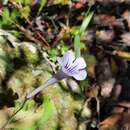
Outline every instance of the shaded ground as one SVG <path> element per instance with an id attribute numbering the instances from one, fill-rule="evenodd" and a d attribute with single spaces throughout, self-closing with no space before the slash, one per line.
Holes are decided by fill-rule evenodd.
<path id="1" fill-rule="evenodd" d="M 73 49 L 77 54 L 76 50 L 79 44 L 79 49 L 87 64 L 87 68 L 88 76 L 86 80 L 81 82 L 78 82 L 73 79 L 69 79 L 63 83 L 57 84 L 58 88 L 56 89 L 48 89 L 46 93 L 38 94 L 31 102 L 27 104 L 22 112 L 30 114 L 30 109 L 36 112 L 33 116 L 29 127 L 31 130 L 40 129 L 38 130 L 46 129 L 51 121 L 52 125 L 48 130 L 52 129 L 57 130 L 91 130 L 100 128 L 101 129 L 129 129 L 130 115 L 130 98 L 129 94 L 130 88 L 130 67 L 129 63 L 130 55 L 130 0 L 95 0 L 89 1 L 85 0 L 73 1 L 66 0 L 66 1 L 51 0 L 47 1 L 27 1 L 25 0 L 21 2 L 10 0 L 7 2 L 5 1 L 1 2 L 0 9 L 0 28 L 1 26 L 0 35 L 0 82 L 1 86 L 0 95 L 0 108 L 5 118 L 2 124 L 6 121 L 13 112 L 15 110 L 19 107 L 27 93 L 45 81 L 44 76 L 46 71 L 49 75 L 53 75 L 58 67 L 56 59 L 68 50 Z M 89 9 L 89 13 L 93 12 L 94 14 L 88 26 L 80 37 L 80 44 L 75 43 L 75 37 L 79 35 L 78 32 L 81 28 L 82 23 L 85 19 L 87 10 Z M 12 121 L 8 127 L 14 129 L 15 129 L 14 125 L 19 119 L 20 113 L 17 118 Z M 36 50 L 34 55 L 30 49 L 32 44 Z M 20 126 L 19 124 L 17 129 L 27 129 Z M 38 115 L 42 113 L 44 118 Z M 47 76 L 46 79 L 47 79 L 51 76 Z"/>

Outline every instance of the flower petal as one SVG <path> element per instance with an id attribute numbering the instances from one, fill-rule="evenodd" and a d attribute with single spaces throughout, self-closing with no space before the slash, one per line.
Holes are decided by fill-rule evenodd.
<path id="1" fill-rule="evenodd" d="M 84 69 L 86 67 L 86 63 L 84 59 L 81 57 L 77 58 L 76 59 L 74 62 L 75 65 L 79 65 L 77 67 L 78 71 L 80 69 Z"/>
<path id="2" fill-rule="evenodd" d="M 63 66 L 65 66 L 67 64 L 71 65 L 75 59 L 74 53 L 72 51 L 68 51 L 64 54 L 63 59 Z"/>
<path id="3" fill-rule="evenodd" d="M 78 73 L 73 75 L 73 77 L 77 80 L 84 80 L 86 78 L 87 74 L 86 70 L 80 70 Z"/>
<path id="4" fill-rule="evenodd" d="M 63 64 L 63 57 L 57 57 L 57 60 L 60 66 L 64 65 Z"/>

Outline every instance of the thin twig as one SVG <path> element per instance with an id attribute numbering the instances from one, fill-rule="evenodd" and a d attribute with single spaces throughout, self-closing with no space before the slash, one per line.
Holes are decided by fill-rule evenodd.
<path id="1" fill-rule="evenodd" d="M 22 32 L 23 32 L 24 35 L 30 40 L 36 43 L 40 43 L 40 45 L 43 45 L 44 42 L 44 47 L 47 48 L 51 46 L 49 44 L 43 36 L 41 40 L 43 41 L 41 42 L 40 40 L 36 39 L 34 35 L 37 34 L 35 35 L 39 35 L 39 34 L 31 32 L 30 30 L 25 29 L 25 28 L 14 21 L 13 21 L 9 18 L 7 19 L 13 24 Z M 41 39 L 41 36 L 40 37 Z"/>
<path id="2" fill-rule="evenodd" d="M 97 106 L 97 110 L 98 120 L 98 125 L 100 122 L 100 101 L 98 97 L 96 97 Z"/>
<path id="3" fill-rule="evenodd" d="M 27 101 L 29 99 L 25 98 L 24 101 L 19 109 L 11 116 L 8 120 L 1 128 L 1 129 L 5 129 L 5 128 L 10 122 L 19 111 L 22 110 L 22 109 Z"/>

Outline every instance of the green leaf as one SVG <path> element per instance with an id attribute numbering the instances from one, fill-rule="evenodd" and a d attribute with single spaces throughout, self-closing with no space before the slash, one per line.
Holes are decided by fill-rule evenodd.
<path id="1" fill-rule="evenodd" d="M 26 6 L 22 8 L 21 12 L 23 17 L 26 19 L 28 18 L 30 11 L 30 7 L 28 6 Z"/>
<path id="2" fill-rule="evenodd" d="M 2 19 L 4 24 L 8 24 L 10 18 L 10 14 L 8 8 L 4 8 L 3 11 L 2 15 Z"/>
<path id="3" fill-rule="evenodd" d="M 74 48 L 76 57 L 79 57 L 81 55 L 80 52 L 81 47 L 79 46 L 81 46 L 80 43 L 80 36 L 78 35 L 76 35 L 74 39 Z"/>
<path id="4" fill-rule="evenodd" d="M 89 8 L 86 14 L 86 16 L 82 23 L 79 31 L 78 34 L 75 34 L 74 41 L 74 46 L 75 54 L 78 58 L 81 54 L 80 53 L 81 48 L 83 48 L 83 45 L 82 47 L 83 43 L 82 45 L 80 41 L 82 35 L 85 31 L 85 30 L 88 26 L 94 14 L 94 12 L 90 12 L 90 8 Z"/>
<path id="5" fill-rule="evenodd" d="M 57 55 L 58 55 L 58 51 L 54 48 L 48 50 L 49 58 L 54 61 L 56 61 Z"/>
<path id="6" fill-rule="evenodd" d="M 65 44 L 63 40 L 61 40 L 60 43 L 57 48 L 61 50 L 60 51 L 62 55 L 69 50 L 69 47 L 66 45 Z M 58 55 L 58 54 L 57 53 L 57 55 Z"/>
<path id="7" fill-rule="evenodd" d="M 39 15 L 45 5 L 47 1 L 48 0 L 40 0 L 40 7 L 38 11 L 38 15 Z"/>
<path id="8" fill-rule="evenodd" d="M 64 5 L 68 4 L 70 0 L 53 0 L 53 4 L 59 4 Z"/>
<path id="9" fill-rule="evenodd" d="M 47 123 L 47 122 L 52 116 L 53 115 L 56 113 L 56 109 L 54 104 L 52 100 L 48 97 L 44 97 L 43 109 L 44 111 L 42 117 L 40 121 L 40 125 L 41 123 L 43 125 Z"/>
<path id="10" fill-rule="evenodd" d="M 22 0 L 23 4 L 26 6 L 30 4 L 32 2 L 29 0 Z"/>
<path id="11" fill-rule="evenodd" d="M 82 35 L 82 32 L 83 34 L 85 30 L 88 26 L 94 14 L 94 12 L 92 12 L 88 13 L 88 14 L 85 18 L 81 25 L 79 32 L 80 35 Z"/>
<path id="12" fill-rule="evenodd" d="M 80 44 L 80 48 L 83 49 L 85 49 L 86 48 L 85 43 L 81 42 Z"/>
<path id="13" fill-rule="evenodd" d="M 20 14 L 18 10 L 14 9 L 13 9 L 11 13 L 11 20 L 15 20 Z"/>

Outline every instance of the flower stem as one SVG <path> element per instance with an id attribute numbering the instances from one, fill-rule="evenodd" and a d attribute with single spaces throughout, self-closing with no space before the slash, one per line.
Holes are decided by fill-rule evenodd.
<path id="1" fill-rule="evenodd" d="M 40 86 L 33 91 L 25 97 L 24 101 L 21 106 L 9 119 L 1 128 L 0 126 L 0 130 L 2 127 L 2 129 L 6 129 L 5 128 L 7 125 L 13 118 L 24 106 L 27 101 L 41 91 L 51 85 L 59 81 L 58 80 L 58 79 L 54 77 L 52 77 L 52 78 L 46 81 L 45 84 Z"/>
<path id="2" fill-rule="evenodd" d="M 52 78 L 46 81 L 45 84 L 40 86 L 33 91 L 25 97 L 27 98 L 25 99 L 30 99 L 31 98 L 44 89 L 53 84 L 57 82 L 58 80 L 56 78 L 52 77 Z"/>

